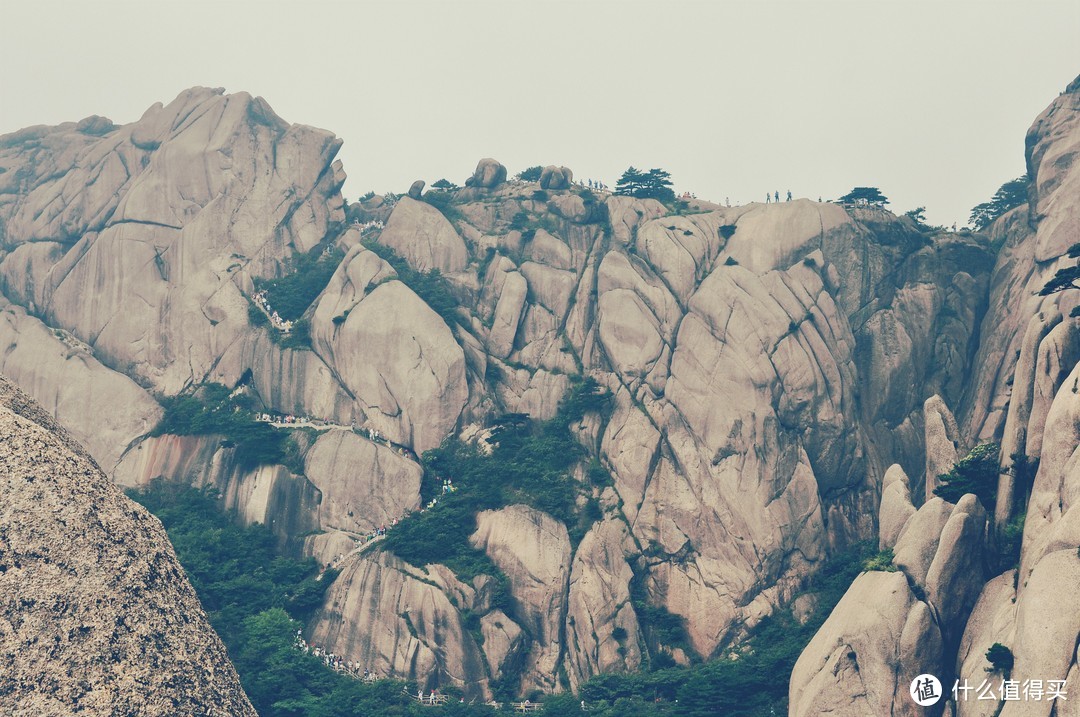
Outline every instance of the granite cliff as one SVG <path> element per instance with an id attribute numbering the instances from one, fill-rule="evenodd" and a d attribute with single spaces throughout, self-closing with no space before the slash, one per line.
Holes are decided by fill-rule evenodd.
<path id="1" fill-rule="evenodd" d="M 483 159 L 464 186 L 344 203 L 334 135 L 279 119 L 263 99 L 196 87 L 121 128 L 98 117 L 55 127 L 32 127 L 0 139 L 0 368 L 70 429 L 120 485 L 139 486 L 157 477 L 216 486 L 245 520 L 269 523 L 289 546 L 342 569 L 307 637 L 371 669 L 481 696 L 509 677 L 518 691 L 566 689 L 600 672 L 636 670 L 661 658 L 681 663 L 716 656 L 790 601 L 824 560 L 854 542 L 882 536 L 926 599 L 896 573 L 860 577 L 841 612 L 889 622 L 899 637 L 867 647 L 893 684 L 900 654 L 952 663 L 954 644 L 982 644 L 990 633 L 964 634 L 968 614 L 1004 615 L 1003 591 L 984 594 L 978 553 L 991 518 L 979 504 L 924 500 L 958 452 L 989 438 L 1043 459 L 1031 502 L 1022 568 L 1038 587 L 1072 539 L 1061 500 L 1075 443 L 1070 410 L 1056 399 L 1075 367 L 1074 297 L 1032 298 L 1076 240 L 1075 87 L 1038 120 L 1028 140 L 1032 203 L 998 220 L 988 234 L 935 232 L 882 209 L 807 201 L 726 207 L 695 200 L 676 206 L 581 188 L 566 167 L 547 167 L 537 182 L 511 181 L 498 161 Z M 500 575 L 461 579 L 442 564 L 412 565 L 376 545 L 356 550 L 357 539 L 421 506 L 425 474 L 415 457 L 453 437 L 484 447 L 493 419 L 518 413 L 549 420 L 579 376 L 590 376 L 614 398 L 607 413 L 587 412 L 571 429 L 587 455 L 571 471 L 581 499 L 601 506 L 583 534 L 536 508 L 514 502 L 480 513 L 469 544 L 484 551 Z M 317 433 L 298 431 L 299 461 L 250 468 L 222 436 L 151 435 L 166 399 L 213 382 L 244 392 L 261 412 L 317 418 Z M 300 317 L 309 342 L 286 340 L 252 302 L 259 289 L 294 272 L 301 256 L 330 256 L 337 266 Z M 832 643 L 864 624 L 830 621 L 797 669 L 791 703 L 813 714 L 839 678 L 826 671 Z M 672 615 L 685 626 L 685 640 L 665 641 L 644 613 Z M 414 279 L 434 272 L 453 301 L 436 301 Z M 494 578 L 505 579 L 513 599 L 501 606 L 492 599 Z M 872 698 L 874 708 L 894 703 L 892 689 Z M 1014 624 L 988 618 L 986 630 L 1012 630 Z M 610 481 L 589 482 L 592 467 L 610 475 Z"/>

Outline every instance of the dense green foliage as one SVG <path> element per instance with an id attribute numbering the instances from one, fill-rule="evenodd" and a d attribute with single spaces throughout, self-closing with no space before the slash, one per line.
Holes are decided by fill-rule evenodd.
<path id="1" fill-rule="evenodd" d="M 250 405 L 249 393 L 241 392 L 232 397 L 227 386 L 209 382 L 193 392 L 160 399 L 165 413 L 150 435 L 200 435 L 217 434 L 222 436 L 225 447 L 235 447 L 234 459 L 241 468 L 249 469 L 268 464 L 284 464 L 297 474 L 303 474 L 303 467 L 297 446 L 287 431 L 256 420 Z"/>
<path id="2" fill-rule="evenodd" d="M 964 494 L 974 493 L 987 511 L 993 513 L 995 505 L 1000 469 L 998 458 L 1000 451 L 1000 445 L 996 443 L 985 443 L 975 447 L 963 458 L 958 461 L 948 473 L 939 475 L 940 485 L 934 489 L 934 494 L 951 503 L 957 503 Z"/>
<path id="3" fill-rule="evenodd" d="M 643 172 L 631 166 L 623 174 L 617 182 L 614 194 L 625 195 L 640 198 L 652 198 L 664 202 L 673 201 L 675 197 L 669 172 L 656 168 Z"/>
<path id="4" fill-rule="evenodd" d="M 451 291 L 450 285 L 438 269 L 421 272 L 413 268 L 390 247 L 371 239 L 365 239 L 363 245 L 391 265 L 397 274 L 397 278 L 415 293 L 451 327 L 456 323 L 465 324 L 466 320 L 458 311 L 460 303 Z"/>
<path id="5" fill-rule="evenodd" d="M 416 717 L 434 714 L 432 708 L 419 706 L 402 693 L 403 683 L 385 679 L 370 686 L 331 671 L 319 660 L 293 647 L 299 623 L 317 608 L 334 574 L 324 574 L 320 581 L 315 562 L 282 558 L 276 553 L 274 536 L 262 526 L 241 527 L 219 510 L 213 493 L 157 482 L 135 497 L 163 521 L 183 566 L 228 649 L 246 691 L 262 717 Z M 824 564 L 805 587 L 817 599 L 817 606 L 801 625 L 788 610 L 761 621 L 735 659 L 727 657 L 685 668 L 671 667 L 639 673 L 599 675 L 580 686 L 579 693 L 543 697 L 547 717 L 578 717 L 582 699 L 593 717 L 676 715 L 703 717 L 719 714 L 752 717 L 786 713 L 787 679 L 797 658 L 873 552 L 872 545 L 862 544 Z M 610 399 L 603 392 L 584 382 L 566 398 L 559 416 L 568 421 L 579 420 L 584 411 L 605 410 Z M 437 711 L 449 717 L 475 717 L 495 714 L 490 707 L 452 702 Z M 526 453 L 530 437 L 519 434 L 524 417 L 509 418 L 503 440 Z M 535 435 L 543 434 L 543 424 L 530 426 Z"/>
<path id="6" fill-rule="evenodd" d="M 458 189 L 459 187 L 448 180 L 443 178 L 431 184 L 433 188 L 443 190 L 450 190 L 450 191 Z"/>
<path id="7" fill-rule="evenodd" d="M 986 658 L 992 667 L 987 669 L 988 672 L 1008 673 L 1012 670 L 1014 663 L 1014 656 L 1010 649 L 1006 646 L 1000 643 L 995 643 L 986 651 Z"/>
<path id="8" fill-rule="evenodd" d="M 894 556 L 894 551 L 891 547 L 882 550 L 875 555 L 863 562 L 863 569 L 866 571 L 874 571 L 897 572 L 897 567 L 893 564 Z"/>
<path id="9" fill-rule="evenodd" d="M 1027 202 L 1027 191 L 1028 179 L 1024 176 L 1005 183 L 999 188 L 990 201 L 977 205 L 972 209 L 969 219 L 969 223 L 980 231 L 988 227 L 992 222 L 1012 209 Z"/>
<path id="10" fill-rule="evenodd" d="M 325 250 L 320 246 L 305 254 L 300 254 L 294 257 L 290 273 L 280 278 L 270 280 L 255 278 L 255 289 L 266 291 L 268 303 L 284 320 L 297 321 L 325 288 L 344 255 L 340 249 Z"/>
<path id="11" fill-rule="evenodd" d="M 877 187 L 855 187 L 853 190 L 839 199 L 840 203 L 855 203 L 864 202 L 875 205 L 882 206 L 890 202 L 881 192 Z"/>
<path id="12" fill-rule="evenodd" d="M 436 208 L 451 222 L 459 222 L 465 219 L 453 203 L 454 195 L 453 191 L 433 189 L 423 194 L 421 201 L 425 202 Z"/>
<path id="13" fill-rule="evenodd" d="M 387 679 L 368 685 L 334 672 L 319 659 L 294 648 L 295 633 L 321 604 L 325 591 L 335 577 L 332 571 L 320 576 L 314 560 L 293 560 L 277 555 L 275 538 L 265 526 L 241 526 L 218 509 L 216 497 L 210 492 L 155 481 L 147 490 L 130 494 L 162 521 L 183 567 L 212 623 L 226 646 L 247 694 L 261 717 L 418 717 L 432 713 L 402 694 L 403 683 Z M 475 717 L 491 715 L 491 709 L 480 706 L 454 705 L 454 709 L 442 713 Z"/>
<path id="14" fill-rule="evenodd" d="M 521 502 L 554 516 L 569 526 L 572 541 L 576 544 L 601 513 L 590 497 L 580 509 L 576 502 L 578 495 L 589 492 L 568 474 L 585 453 L 570 432 L 570 425 L 588 412 L 606 410 L 612 397 L 591 379 L 577 381 L 562 402 L 557 417 L 540 423 L 523 414 L 510 414 L 497 421 L 490 440 L 496 444 L 490 455 L 454 439 L 425 454 L 422 500 L 439 499 L 433 508 L 407 517 L 386 536 L 385 547 L 412 564 L 444 563 L 465 579 L 482 573 L 499 575 L 486 555 L 469 544 L 468 538 L 476 529 L 475 513 Z M 452 479 L 457 491 L 439 495 L 443 479 Z"/>
<path id="15" fill-rule="evenodd" d="M 530 167 L 522 171 L 518 174 L 518 178 L 522 181 L 531 182 L 535 182 L 540 180 L 544 168 L 538 165 L 536 166 Z"/>
<path id="16" fill-rule="evenodd" d="M 1019 568 L 1026 513 L 1020 513 L 1008 522 L 1001 531 L 998 547 L 998 570 L 1002 571 Z"/>

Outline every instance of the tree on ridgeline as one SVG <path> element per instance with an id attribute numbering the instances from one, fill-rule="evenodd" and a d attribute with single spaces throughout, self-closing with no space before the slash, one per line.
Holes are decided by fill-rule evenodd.
<path id="1" fill-rule="evenodd" d="M 1028 181 L 1026 175 L 1002 184 L 990 201 L 976 205 L 972 210 L 968 222 L 979 231 L 986 229 L 992 222 L 1012 209 L 1027 202 L 1027 189 Z"/>
<path id="2" fill-rule="evenodd" d="M 883 206 L 890 202 L 881 192 L 877 187 L 855 187 L 852 191 L 845 195 L 840 197 L 839 201 L 844 204 L 870 204 L 878 206 Z"/>
<path id="3" fill-rule="evenodd" d="M 518 177 L 521 181 L 534 182 L 539 181 L 542 174 L 543 168 L 540 166 L 534 166 L 526 169 L 519 173 Z"/>
<path id="4" fill-rule="evenodd" d="M 643 172 L 631 166 L 623 174 L 616 183 L 615 194 L 640 198 L 650 198 L 662 201 L 672 201 L 675 197 L 669 172 L 658 168 L 651 169 L 647 172 Z"/>

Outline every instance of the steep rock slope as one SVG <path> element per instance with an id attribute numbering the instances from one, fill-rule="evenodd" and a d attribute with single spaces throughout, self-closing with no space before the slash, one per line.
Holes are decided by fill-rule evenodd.
<path id="1" fill-rule="evenodd" d="M 995 576 L 986 574 L 971 554 L 977 524 L 947 528 L 964 505 L 971 505 L 974 495 L 963 497 L 946 523 L 940 497 L 928 501 L 915 513 L 900 473 L 887 480 L 881 507 L 881 545 L 897 547 L 895 563 L 913 585 L 925 587 L 919 600 L 929 605 L 944 637 L 929 656 L 852 649 L 860 671 L 896 685 L 894 697 L 875 700 L 873 710 L 910 711 L 913 703 L 899 699 L 914 673 L 927 671 L 978 686 L 987 676 L 986 650 L 996 642 L 1011 648 L 1016 663 L 1007 677 L 1022 684 L 1027 680 L 1074 682 L 1079 676 L 1080 615 L 1074 598 L 1080 583 L 1080 539 L 1074 507 L 1080 484 L 1080 419 L 1077 386 L 1080 381 L 1080 328 L 1073 312 L 1080 303 L 1080 290 L 1041 296 L 1040 291 L 1059 269 L 1076 264 L 1066 253 L 1080 238 L 1080 169 L 1074 161 L 1080 152 L 1080 77 L 1038 117 L 1027 135 L 1028 203 L 998 218 L 988 232 L 1001 247 L 990 281 L 988 310 L 984 318 L 970 382 L 964 390 L 957 423 L 939 396 L 927 401 L 926 422 L 927 479 L 976 443 L 1001 441 L 1001 468 L 994 516 L 989 516 L 985 533 L 992 547 L 1012 520 L 1024 518 L 1019 566 Z M 859 578 L 799 660 L 790 685 L 792 714 L 810 714 L 827 703 L 837 714 L 864 714 L 867 693 L 855 672 L 840 670 L 823 658 L 826 646 L 840 643 L 866 628 L 856 612 L 839 609 L 865 597 L 864 582 L 886 578 L 865 574 Z M 936 707 L 962 715 L 1032 715 L 1073 714 L 1073 700 L 1001 700 L 997 689 L 998 701 L 968 699 Z M 945 549 L 952 576 L 939 593 L 950 598 L 950 612 L 935 602 L 927 565 L 936 564 Z M 894 600 L 875 607 L 877 617 L 885 622 L 901 619 L 909 608 Z M 911 549 L 916 532 L 932 537 L 933 549 Z M 1023 466 L 1039 461 L 1032 486 L 1022 484 Z"/>
<path id="2" fill-rule="evenodd" d="M 910 477 L 908 494 L 924 491 L 924 402 L 937 394 L 947 408 L 961 404 L 984 306 L 992 253 L 982 237 L 930 233 L 883 210 L 805 201 L 727 208 L 701 202 L 674 211 L 658 202 L 586 191 L 569 183 L 570 170 L 551 167 L 545 184 L 505 181 L 505 171 L 486 159 L 467 188 L 427 197 L 381 198 L 349 207 L 358 219 L 386 224 L 345 227 L 333 135 L 281 121 L 260 98 L 195 88 L 123 128 L 98 119 L 7 135 L 0 145 L 0 287 L 10 302 L 7 341 L 16 346 L 38 335 L 51 374 L 38 381 L 27 352 L 9 351 L 5 367 L 59 415 L 86 386 L 122 386 L 141 409 L 92 447 L 123 485 L 140 485 L 158 476 L 216 486 L 245 519 L 267 522 L 286 540 L 343 569 L 322 614 L 307 630 L 328 648 L 373 669 L 484 694 L 501 672 L 520 676 L 519 689 L 560 689 L 601 671 L 634 670 L 660 654 L 681 662 L 714 655 L 788 600 L 810 572 L 835 548 L 874 534 L 882 475 L 895 463 Z M 551 418 L 575 375 L 593 376 L 615 396 L 611 418 L 588 414 L 573 431 L 613 485 L 588 489 L 606 512 L 577 545 L 558 539 L 558 566 L 535 573 L 524 565 L 567 526 L 521 533 L 511 552 L 496 538 L 509 506 L 490 515 L 476 540 L 510 579 L 514 609 L 492 609 L 489 582 L 465 586 L 441 566 L 409 566 L 375 548 L 357 549 L 355 539 L 421 505 L 418 454 L 452 436 L 480 436 L 491 417 L 516 412 Z M 173 395 L 209 381 L 239 386 L 265 411 L 306 415 L 331 423 L 316 440 L 297 431 L 302 461 L 285 466 L 242 467 L 221 436 L 144 436 L 158 415 L 147 391 Z M 291 274 L 299 254 L 342 255 L 334 275 L 302 315 L 310 326 L 311 350 L 300 349 L 253 321 L 255 282 Z M 684 619 L 687 641 L 663 645 L 628 600 L 632 581 L 647 603 Z M 457 306 L 427 305 L 415 275 L 438 268 Z M 424 626 L 401 617 L 413 594 L 424 603 Z M 93 419 L 73 410 L 69 419 L 80 435 L 93 435 Z M 76 362 L 54 328 L 83 348 Z M 108 295 L 92 307 L 75 300 L 85 292 Z M 479 615 L 479 634 L 464 626 Z M 402 263 L 382 258 L 390 246 Z M 573 474 L 585 483 L 584 461 Z"/>
<path id="3" fill-rule="evenodd" d="M 0 378 L 0 655 L 0 711 L 12 715 L 178 715 L 254 715 L 223 645 L 211 628 L 159 522 L 113 486 L 90 457 L 56 422 L 4 378 Z"/>

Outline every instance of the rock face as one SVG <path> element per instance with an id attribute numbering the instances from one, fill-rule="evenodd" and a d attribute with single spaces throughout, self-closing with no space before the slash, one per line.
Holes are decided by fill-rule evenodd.
<path id="1" fill-rule="evenodd" d="M 520 689 L 566 690 L 599 672 L 634 670 L 659 652 L 683 661 L 720 655 L 768 615 L 787 606 L 823 559 L 859 539 L 894 548 L 900 572 L 860 577 L 847 604 L 855 618 L 834 615 L 800 667 L 792 702 L 803 710 L 903 711 L 903 691 L 861 688 L 862 675 L 904 675 L 915 659 L 953 671 L 966 620 L 982 588 L 985 512 L 966 497 L 955 507 L 931 497 L 936 475 L 978 441 L 1001 440 L 1004 454 L 1042 458 L 1030 501 L 1010 470 L 1001 478 L 995 530 L 1022 512 L 1028 516 L 1014 622 L 1018 671 L 1072 675 L 1077 657 L 1035 647 L 1040 629 L 1072 630 L 1071 614 L 1050 588 L 1052 575 L 1072 576 L 1075 383 L 1080 336 L 1070 315 L 1080 292 L 1037 297 L 1077 235 L 1077 93 L 1073 87 L 1038 120 L 1028 139 L 1031 207 L 1006 214 L 984 235 L 927 231 L 884 210 L 799 201 L 674 213 L 658 201 L 574 191 L 570 169 L 548 166 L 537 185 L 506 181 L 503 165 L 482 159 L 467 188 L 439 194 L 439 206 L 407 195 L 350 206 L 359 223 L 345 228 L 334 136 L 283 121 L 260 99 L 196 88 L 123 128 L 101 121 L 27 129 L 0 142 L 0 292 L 0 361 L 88 444 L 119 482 L 137 486 L 157 476 L 216 486 L 244 519 L 268 522 L 289 547 L 344 568 L 309 635 L 367 668 L 485 696 L 510 676 Z M 558 520 L 518 504 L 482 514 L 472 539 L 505 574 L 513 599 L 493 607 L 496 576 L 463 583 L 444 566 L 410 566 L 374 547 L 356 550 L 355 538 L 421 504 L 419 454 L 452 436 L 481 441 L 492 418 L 515 411 L 550 419 L 576 376 L 591 376 L 614 395 L 611 416 L 589 414 L 570 428 L 588 454 L 571 473 L 604 514 L 574 536 Z M 241 471 L 219 437 L 145 436 L 159 414 L 151 399 L 213 380 L 234 389 L 243 380 L 259 409 L 322 419 L 309 431 L 293 431 L 301 461 Z M 311 350 L 253 322 L 256 284 L 291 273 L 306 251 L 343 258 L 304 313 Z M 686 650 L 662 644 L 637 602 L 684 618 Z M 89 391 L 116 401 L 100 430 L 83 408 Z M 587 467 L 610 472 L 609 487 L 585 485 Z"/>
<path id="2" fill-rule="evenodd" d="M 344 565 L 327 598 L 326 606 L 308 633 L 308 638 L 317 644 L 331 646 L 335 653 L 360 662 L 380 674 L 394 674 L 418 683 L 426 690 L 452 683 L 471 697 L 478 697 L 487 691 L 486 679 L 478 682 L 474 677 L 484 674 L 483 658 L 472 638 L 463 627 L 458 610 L 473 607 L 474 589 L 457 581 L 444 569 L 434 573 L 414 568 L 387 554 L 357 555 Z M 451 602 L 447 592 L 456 594 L 457 607 Z"/>
<path id="3" fill-rule="evenodd" d="M 426 183 L 422 180 L 416 180 L 411 185 L 407 194 L 412 199 L 419 200 L 420 198 Z"/>
<path id="4" fill-rule="evenodd" d="M 899 464 L 895 464 L 887 470 L 883 479 L 882 497 L 879 510 L 879 549 L 893 548 L 907 522 L 916 511 L 911 499 L 909 480 Z"/>
<path id="5" fill-rule="evenodd" d="M 85 450 L 27 396 L 0 377 L 0 606 L 0 706 L 7 715 L 69 714 L 108 715 L 255 715 L 221 642 L 211 628 L 159 522 L 112 485 Z"/>
<path id="6" fill-rule="evenodd" d="M 483 549 L 508 578 L 525 628 L 532 637 L 532 647 L 527 659 L 523 680 L 524 692 L 536 687 L 550 691 L 559 689 L 555 677 L 563 655 L 560 632 L 566 617 L 566 598 L 570 569 L 570 546 L 566 526 L 547 515 L 523 505 L 514 505 L 498 511 L 484 511 L 477 516 L 477 531 L 469 540 L 474 546 Z"/>
<path id="7" fill-rule="evenodd" d="M 799 658 L 791 676 L 789 700 L 791 715 L 840 714 L 844 715 L 885 714 L 921 715 L 922 711 L 909 697 L 908 688 L 915 676 L 926 672 L 947 678 L 960 635 L 981 589 L 986 514 L 973 495 L 966 495 L 955 507 L 936 497 L 913 514 L 902 529 L 895 548 L 895 572 L 865 572 L 857 578 Z"/>
<path id="8" fill-rule="evenodd" d="M 1027 136 L 1028 203 L 1000 217 L 988 230 L 991 238 L 1002 244 L 991 277 L 988 308 L 982 324 L 969 385 L 963 394 L 957 421 L 949 414 L 944 394 L 927 399 L 924 410 L 927 502 L 906 521 L 895 542 L 895 562 L 911 583 L 920 587 L 942 637 L 943 653 L 923 662 L 976 686 L 989 677 L 985 651 L 996 642 L 1010 648 L 1016 661 L 1009 675 L 990 675 L 991 680 L 1073 680 L 1080 676 L 1076 646 L 1080 636 L 1080 616 L 1074 602 L 1080 583 L 1080 533 L 1074 508 L 1080 479 L 1080 401 L 1077 397 L 1080 373 L 1077 320 L 1069 315 L 1080 302 L 1080 292 L 1068 291 L 1043 297 L 1038 292 L 1059 268 L 1076 264 L 1065 255 L 1080 234 L 1080 170 L 1072 160 L 1080 149 L 1080 83 L 1078 79 L 1036 121 Z M 885 711 L 882 699 L 864 707 L 857 679 L 825 659 L 827 646 L 859 629 L 844 607 L 864 593 L 859 578 L 799 660 L 791 685 L 792 715 L 827 708 L 840 715 Z M 1000 440 L 1002 468 L 994 516 L 987 516 L 970 494 L 952 508 L 931 495 L 932 477 L 970 446 Z M 999 537 L 1016 517 L 1025 517 L 1019 567 L 986 580 L 978 552 L 990 518 Z M 1076 713 L 1072 701 L 1048 698 L 1040 700 L 960 700 L 945 710 L 958 715 L 1043 715 Z M 881 506 L 881 546 L 887 546 L 908 507 L 899 475 L 886 479 Z M 888 653 L 858 662 L 861 672 L 882 673 L 902 684 L 908 663 Z M 1039 459 L 1030 495 L 1018 479 L 1022 468 Z M 904 608 L 890 603 L 878 616 L 895 622 Z M 843 698 L 830 702 L 825 690 L 838 687 Z"/>
<path id="9" fill-rule="evenodd" d="M 859 576 L 832 613 L 843 618 L 828 619 L 801 655 L 791 674 L 789 705 L 791 715 L 920 715 L 924 712 L 911 701 L 907 691 L 911 680 L 924 671 L 933 672 L 932 665 L 940 664 L 941 638 L 928 607 L 913 595 L 901 572 L 868 572 Z M 902 670 L 897 675 L 894 666 Z"/>

